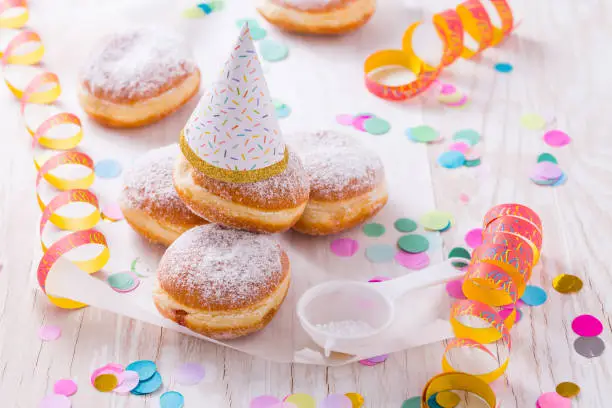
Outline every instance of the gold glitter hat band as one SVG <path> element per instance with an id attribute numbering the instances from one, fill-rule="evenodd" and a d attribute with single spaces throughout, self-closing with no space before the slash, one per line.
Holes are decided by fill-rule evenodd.
<path id="1" fill-rule="evenodd" d="M 202 173 L 210 177 L 221 181 L 239 183 L 252 183 L 270 178 L 281 173 L 286 169 L 288 161 L 288 152 L 285 146 L 284 156 L 282 160 L 267 167 L 251 170 L 233 170 L 214 166 L 201 159 L 189 146 L 183 132 L 181 130 L 180 143 L 180 147 L 183 154 L 191 164 L 195 168 Z"/>

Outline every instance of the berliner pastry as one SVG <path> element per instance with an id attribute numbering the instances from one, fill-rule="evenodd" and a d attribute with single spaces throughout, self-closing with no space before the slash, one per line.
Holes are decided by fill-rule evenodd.
<path id="1" fill-rule="evenodd" d="M 202 98 L 180 134 L 181 152 L 174 171 L 174 184 L 179 195 L 192 211 L 211 222 L 249 231 L 274 233 L 290 229 L 300 217 L 308 200 L 309 186 L 307 176 L 299 158 L 285 146 L 276 116 L 275 110 L 249 30 L 245 24 L 217 82 L 205 88 Z"/>
<path id="2" fill-rule="evenodd" d="M 156 287 L 153 292 L 154 303 L 162 315 L 194 331 L 214 339 L 231 339 L 250 334 L 262 329 L 271 321 L 286 296 L 290 283 L 290 265 L 288 257 L 277 242 L 269 236 L 228 229 L 217 224 L 209 224 L 191 229 L 181 236 L 167 249 L 158 266 Z"/>
<path id="3" fill-rule="evenodd" d="M 366 148 L 355 138 L 333 131 L 321 131 L 309 133 L 298 133 L 288 140 L 302 159 L 310 181 L 310 198 L 303 215 L 293 228 L 297 231 L 311 235 L 325 235 L 338 233 L 356 226 L 374 215 L 384 207 L 388 198 L 383 165 L 377 154 Z"/>
<path id="4" fill-rule="evenodd" d="M 175 161 L 180 152 L 178 145 L 174 144 L 150 151 L 136 161 L 132 167 L 126 172 L 124 179 L 124 186 L 119 199 L 119 204 L 126 220 L 134 230 L 151 241 L 168 246 L 178 238 L 185 231 L 199 225 L 206 224 L 205 220 L 192 213 L 180 199 L 173 185 L 172 174 Z"/>
<path id="5" fill-rule="evenodd" d="M 288 31 L 311 34 L 340 34 L 354 30 L 365 24 L 373 14 L 376 8 L 376 0 L 260 0 L 257 10 L 270 23 Z"/>
<path id="6" fill-rule="evenodd" d="M 135 127 L 142 126 L 155 122 L 172 113 L 187 102 L 199 89 L 200 73 L 192 57 L 191 51 L 180 35 L 157 28 L 140 28 L 125 31 L 106 38 L 96 49 L 82 69 L 80 81 L 79 99 L 84 111 L 101 124 L 111 127 Z"/>

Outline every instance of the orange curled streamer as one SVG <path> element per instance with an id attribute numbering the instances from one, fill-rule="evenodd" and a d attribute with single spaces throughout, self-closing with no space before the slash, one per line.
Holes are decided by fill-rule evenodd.
<path id="1" fill-rule="evenodd" d="M 29 104 L 53 104 L 62 93 L 58 76 L 41 68 L 41 73 L 37 75 L 22 89 L 13 83 L 4 74 L 4 80 L 8 88 L 20 102 L 20 111 L 27 129 L 32 138 L 33 147 L 39 145 L 48 149 L 65 151 L 54 155 L 43 163 L 35 162 L 37 171 L 36 188 L 38 202 L 42 212 L 39 230 L 41 238 L 41 245 L 44 253 L 37 270 L 37 279 L 42 290 L 46 293 L 46 282 L 48 274 L 57 260 L 75 248 L 87 245 L 98 245 L 101 249 L 97 255 L 90 259 L 72 262 L 86 273 L 93 273 L 103 268 L 110 256 L 105 236 L 94 228 L 100 220 L 100 212 L 98 200 L 95 194 L 88 190 L 94 180 L 94 164 L 92 159 L 84 153 L 70 150 L 75 148 L 81 142 L 83 131 L 80 119 L 72 113 L 62 112 L 51 115 L 35 128 L 29 125 L 24 114 Z M 30 16 L 26 0 L 0 0 L 0 28 L 8 28 L 21 30 L 0 53 L 0 63 L 4 72 L 8 67 L 15 68 L 26 65 L 34 66 L 40 62 L 44 55 L 44 47 L 41 38 L 36 32 L 24 28 Z M 53 170 L 67 164 L 86 166 L 90 171 L 88 175 L 79 179 L 66 179 L 52 174 Z M 56 213 L 61 207 L 77 202 L 89 204 L 92 209 L 88 215 L 79 217 L 70 217 Z M 72 231 L 47 247 L 43 239 L 43 234 L 48 221 L 62 230 Z M 77 130 L 69 137 L 58 139 L 48 137 L 49 130 L 60 125 L 70 125 Z M 46 205 L 37 191 L 43 179 L 59 191 Z M 73 309 L 87 305 L 67 299 L 48 296 L 51 302 L 59 307 Z M 37 44 L 32 51 L 20 54 L 19 49 L 27 43 Z"/>
<path id="2" fill-rule="evenodd" d="M 402 42 L 402 49 L 384 50 L 376 52 L 368 57 L 364 64 L 365 81 L 366 87 L 371 93 L 381 98 L 393 101 L 400 101 L 409 99 L 423 92 L 434 83 L 444 68 L 450 65 L 459 58 L 472 59 L 486 49 L 497 45 L 510 34 L 514 26 L 513 17 L 511 10 L 506 0 L 490 0 L 500 17 L 501 21 L 501 27 L 495 27 L 492 23 L 486 10 L 479 0 L 466 0 L 454 9 L 450 9 L 434 15 L 432 22 L 443 44 L 443 54 L 438 65 L 434 67 L 429 65 L 416 55 L 413 49 L 412 40 L 415 30 L 422 24 L 418 21 L 409 27 L 404 34 Z M 380 68 L 393 66 L 402 66 L 416 75 L 416 79 L 408 84 L 393 86 L 383 84 L 372 78 L 372 72 Z M 473 50 L 464 45 L 464 32 L 472 37 L 478 44 L 478 48 Z"/>
<path id="3" fill-rule="evenodd" d="M 464 279 L 463 290 L 467 300 L 460 300 L 454 303 L 451 310 L 450 322 L 456 337 L 448 343 L 443 355 L 442 366 L 444 373 L 434 377 L 427 383 L 422 395 L 421 408 L 430 408 L 429 399 L 438 392 L 447 391 L 466 391 L 479 396 L 492 408 L 496 407 L 495 397 L 488 384 L 500 377 L 507 369 L 511 347 L 510 332 L 516 316 L 516 305 L 536 263 L 542 247 L 542 227 L 538 215 L 527 207 L 517 204 L 504 204 L 495 207 L 488 211 L 484 218 L 484 243 L 475 249 Z M 497 363 L 497 368 L 485 373 L 475 373 L 457 372 L 450 362 L 450 352 L 459 349 L 478 349 Z M 498 342 L 504 350 L 504 356 L 498 356 L 482 344 Z M 496 307 L 510 305 L 512 311 L 505 320 Z M 485 323 L 484 327 L 475 327 L 465 323 L 465 316 Z"/>

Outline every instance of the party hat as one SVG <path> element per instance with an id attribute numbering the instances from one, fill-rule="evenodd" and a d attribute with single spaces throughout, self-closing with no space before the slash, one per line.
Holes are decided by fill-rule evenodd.
<path id="1" fill-rule="evenodd" d="M 288 156 L 275 113 L 274 107 L 247 24 L 245 24 L 217 82 L 207 87 L 197 107 L 186 124 L 181 135 L 180 144 L 183 154 L 196 169 L 210 177 L 224 181 L 241 183 L 254 182 L 271 177 L 284 171 L 287 165 Z"/>

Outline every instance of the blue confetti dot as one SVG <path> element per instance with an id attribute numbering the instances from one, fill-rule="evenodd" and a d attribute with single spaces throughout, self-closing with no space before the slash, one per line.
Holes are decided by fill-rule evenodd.
<path id="1" fill-rule="evenodd" d="M 494 66 L 497 71 L 501 73 L 509 73 L 513 70 L 513 66 L 511 64 L 507 63 L 498 63 Z"/>
<path id="2" fill-rule="evenodd" d="M 465 158 L 464 154 L 458 151 L 448 151 L 443 153 L 439 156 L 437 160 L 440 165 L 445 168 L 451 169 L 456 168 L 463 166 L 465 162 Z"/>
<path id="3" fill-rule="evenodd" d="M 178 392 L 174 391 L 170 391 L 161 395 L 160 400 L 160 408 L 183 408 L 184 404 L 184 398 L 182 394 Z"/>
<path id="4" fill-rule="evenodd" d="M 375 263 L 387 262 L 392 261 L 395 255 L 396 251 L 394 247 L 390 245 L 386 244 L 376 244 L 368 247 L 365 252 L 366 258 L 372 262 Z"/>
<path id="5" fill-rule="evenodd" d="M 134 371 L 138 373 L 140 381 L 145 381 L 153 377 L 157 370 L 156 365 L 153 361 L 147 360 L 139 360 L 131 363 L 126 367 L 126 371 Z"/>
<path id="6" fill-rule="evenodd" d="M 540 287 L 532 285 L 527 285 L 521 299 L 524 303 L 530 306 L 537 306 L 541 305 L 546 302 L 547 298 L 546 292 Z"/>
<path id="7" fill-rule="evenodd" d="M 567 175 L 564 173 L 563 173 L 560 178 L 555 181 L 552 185 L 554 187 L 562 185 L 567 181 Z"/>
<path id="8" fill-rule="evenodd" d="M 427 401 L 428 407 L 431 408 L 444 408 L 438 404 L 437 399 L 436 401 L 437 394 L 433 394 Z"/>
<path id="9" fill-rule="evenodd" d="M 287 117 L 291 114 L 292 110 L 291 109 L 288 105 L 284 104 L 281 105 L 275 109 L 276 115 L 279 118 L 283 118 Z"/>
<path id="10" fill-rule="evenodd" d="M 162 380 L 161 375 L 156 371 L 149 379 L 144 381 L 140 381 L 138 385 L 132 390 L 130 392 L 135 395 L 143 395 L 150 394 L 156 391 L 160 388 L 162 384 Z"/>
<path id="11" fill-rule="evenodd" d="M 95 168 L 94 168 L 96 176 L 109 179 L 118 177 L 122 172 L 122 168 L 121 164 L 117 161 L 112 159 L 106 159 L 100 161 L 96 163 Z"/>
<path id="12" fill-rule="evenodd" d="M 210 14 L 212 11 L 212 9 L 210 5 L 205 3 L 201 3 L 196 6 L 201 9 L 205 14 Z"/>

